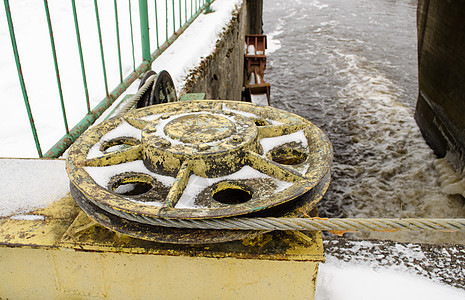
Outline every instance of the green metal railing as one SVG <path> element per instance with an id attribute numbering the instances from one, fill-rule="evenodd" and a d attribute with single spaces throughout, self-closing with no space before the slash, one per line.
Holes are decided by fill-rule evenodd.
<path id="1" fill-rule="evenodd" d="M 23 74 L 17 42 L 9 0 L 4 0 L 5 12 L 21 90 L 34 140 L 39 157 L 54 158 L 61 156 L 68 147 L 91 125 L 95 122 L 132 83 L 149 69 L 152 62 L 166 50 L 186 29 L 202 11 L 209 12 L 212 0 L 156 0 L 138 0 L 139 14 L 139 28 L 133 27 L 133 9 L 136 4 L 126 0 L 128 4 L 124 9 L 128 9 L 130 30 L 132 70 L 126 74 L 123 70 L 121 44 L 121 34 L 120 13 L 123 8 L 120 1 L 114 0 L 113 5 L 117 58 L 116 62 L 106 60 L 102 33 L 101 20 L 98 0 L 93 0 L 96 23 L 99 40 L 99 46 L 101 61 L 101 67 L 106 95 L 90 95 L 88 84 L 88 74 L 95 71 L 96 65 L 86 69 L 85 60 L 85 52 L 82 45 L 83 40 L 80 29 L 79 15 L 76 6 L 75 0 L 70 0 L 70 10 L 72 10 L 76 40 L 76 46 L 79 56 L 82 81 L 82 87 L 84 91 L 87 114 L 70 130 L 65 105 L 69 100 L 65 98 L 63 91 L 58 60 L 53 27 L 53 21 L 51 17 L 48 0 L 43 0 L 43 4 L 47 23 L 61 109 L 65 129 L 64 135 L 56 144 L 43 154 L 38 134 L 30 104 L 34 99 L 29 99 Z M 107 70 L 108 64 L 118 64 L 119 76 L 119 84 L 110 91 Z M 139 30 L 141 47 L 141 60 L 136 68 L 135 44 L 134 37 L 137 29 Z M 104 98 L 91 110 L 90 97 Z M 159 22 L 165 22 L 165 39 L 160 41 L 160 31 L 161 27 Z M 156 48 L 152 53 L 150 43 L 151 38 L 156 38 Z M 149 14 L 149 4 L 153 5 L 154 11 Z M 150 22 L 155 25 L 155 30 L 149 30 Z M 160 8 L 164 8 L 164 13 L 160 12 Z M 168 24 L 171 19 L 173 25 Z M 164 20 L 160 17 L 164 15 Z M 153 14 L 152 18 L 148 17 Z"/>

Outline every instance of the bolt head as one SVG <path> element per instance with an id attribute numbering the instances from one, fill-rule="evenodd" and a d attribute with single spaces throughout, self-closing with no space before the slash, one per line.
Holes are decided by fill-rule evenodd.
<path id="1" fill-rule="evenodd" d="M 237 135 L 234 135 L 231 137 L 232 141 L 237 143 L 242 142 L 243 138 L 241 136 Z"/>
<path id="2" fill-rule="evenodd" d="M 162 147 L 166 147 L 164 148 L 171 146 L 171 142 L 167 140 L 162 139 L 162 140 L 159 141 L 159 145 Z"/>
<path id="3" fill-rule="evenodd" d="M 210 145 L 203 143 L 204 144 L 200 144 L 199 143 L 198 148 L 200 151 L 205 151 L 211 148 Z"/>

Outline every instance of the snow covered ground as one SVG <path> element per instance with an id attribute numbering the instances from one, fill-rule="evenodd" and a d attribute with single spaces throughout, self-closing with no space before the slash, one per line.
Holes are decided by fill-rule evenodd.
<path id="1" fill-rule="evenodd" d="M 465 299 L 465 247 L 461 245 L 404 243 L 387 241 L 367 240 L 353 240 L 331 236 L 324 239 L 326 263 L 320 265 L 317 283 L 317 300 L 336 299 Z"/>
<path id="2" fill-rule="evenodd" d="M 384 268 L 376 265 L 366 265 L 358 263 L 345 262 L 327 254 L 326 258 L 327 262 L 320 265 L 317 282 L 316 295 L 316 300 L 367 300 L 371 299 L 382 300 L 402 299 L 409 300 L 417 299 L 428 300 L 446 299 L 451 300 L 461 300 L 465 299 L 465 291 L 460 289 L 454 288 L 444 284 L 438 283 L 417 275 L 413 275 L 406 271 L 392 271 L 388 268 Z"/>

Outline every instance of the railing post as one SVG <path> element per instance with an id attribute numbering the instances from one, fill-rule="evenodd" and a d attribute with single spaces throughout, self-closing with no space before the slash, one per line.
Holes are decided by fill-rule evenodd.
<path id="1" fill-rule="evenodd" d="M 30 106 L 25 84 L 20 61 L 14 30 L 10 9 L 9 2 L 8 0 L 4 0 L 5 12 L 9 28 L 10 37 L 16 64 L 18 75 L 19 80 L 27 113 L 29 120 L 31 129 L 34 139 L 36 147 L 39 157 L 43 157 L 35 125 L 33 117 Z"/>
<path id="2" fill-rule="evenodd" d="M 51 47 L 54 62 L 57 84 L 59 94 L 63 117 L 65 128 L 66 133 L 69 134 L 69 130 L 66 112 L 65 108 L 62 88 L 58 63 L 54 38 L 51 20 L 50 13 L 48 5 L 48 0 L 44 0 L 44 5 L 46 16 L 49 31 Z"/>
<path id="3" fill-rule="evenodd" d="M 140 21 L 141 37 L 142 55 L 143 59 L 147 61 L 151 61 L 150 44 L 149 33 L 148 12 L 147 0 L 139 0 L 139 9 Z"/>
<path id="4" fill-rule="evenodd" d="M 213 0 L 206 0 L 206 3 L 207 5 L 205 9 L 204 13 L 211 13 L 212 11 L 210 5 L 212 1 Z"/>

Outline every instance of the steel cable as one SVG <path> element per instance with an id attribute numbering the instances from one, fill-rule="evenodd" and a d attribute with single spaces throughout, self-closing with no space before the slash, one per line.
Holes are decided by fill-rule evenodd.
<path id="1" fill-rule="evenodd" d="M 142 96 L 151 86 L 155 80 L 157 76 L 155 75 L 151 75 L 146 81 L 138 90 L 136 94 L 134 94 L 131 98 L 126 101 L 124 105 L 121 109 L 116 115 L 119 116 L 127 112 L 133 107 L 135 106 Z"/>
<path id="2" fill-rule="evenodd" d="M 331 219 L 319 218 L 270 218 L 234 218 L 194 220 L 184 219 L 180 220 L 172 219 L 161 219 L 155 218 L 145 219 L 145 223 L 149 223 L 156 226 L 196 229 L 237 230 L 309 230 L 313 231 L 317 230 L 338 231 L 380 231 L 388 232 L 405 230 L 410 231 L 424 230 L 433 231 L 460 231 L 465 230 L 465 219 L 416 219 L 412 218 L 404 219 L 355 219 L 335 218 Z"/>

